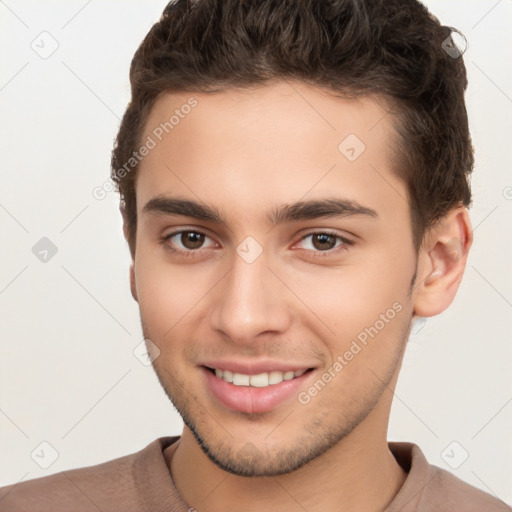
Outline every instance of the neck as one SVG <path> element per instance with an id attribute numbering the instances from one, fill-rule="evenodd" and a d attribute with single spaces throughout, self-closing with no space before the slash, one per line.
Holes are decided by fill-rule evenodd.
<path id="1" fill-rule="evenodd" d="M 180 442 L 165 453 L 166 461 L 178 490 L 188 505 L 204 512 L 211 512 L 226 509 L 227 503 L 230 509 L 254 512 L 261 510 L 287 512 L 306 510 L 313 512 L 340 510 L 347 512 L 360 511 L 375 512 L 384 510 L 401 488 L 407 475 L 397 462 L 389 449 L 386 438 L 387 428 L 375 429 L 375 421 L 379 418 L 382 425 L 382 414 L 388 406 L 385 399 L 354 430 L 325 453 L 293 472 L 273 477 L 240 477 L 223 471 L 210 461 L 198 445 L 190 430 L 185 426 Z"/>

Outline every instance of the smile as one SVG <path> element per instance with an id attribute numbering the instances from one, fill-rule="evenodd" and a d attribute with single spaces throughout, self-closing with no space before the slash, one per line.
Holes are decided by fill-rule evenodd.
<path id="1" fill-rule="evenodd" d="M 261 366 L 257 369 L 258 373 L 254 373 L 255 368 L 247 369 L 247 373 L 240 373 L 241 368 L 236 371 L 216 368 L 212 366 L 201 366 L 206 392 L 216 403 L 230 410 L 240 412 L 252 414 L 269 412 L 277 407 L 286 403 L 292 403 L 299 393 L 314 376 L 314 368 L 308 368 L 273 370 L 262 372 Z M 232 367 L 242 365 L 231 364 Z"/>
<path id="2" fill-rule="evenodd" d="M 253 375 L 249 375 L 220 369 L 207 368 L 213 373 L 220 379 L 221 379 L 236 386 L 248 386 L 260 388 L 279 384 L 284 381 L 287 381 L 302 376 L 308 369 L 302 369 L 294 371 L 288 371 L 284 372 L 280 371 L 275 371 L 265 372 Z"/>

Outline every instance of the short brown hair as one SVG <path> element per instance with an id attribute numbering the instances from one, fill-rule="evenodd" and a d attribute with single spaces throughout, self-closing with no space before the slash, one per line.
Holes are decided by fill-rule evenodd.
<path id="1" fill-rule="evenodd" d="M 128 172 L 120 172 L 140 145 L 149 113 L 157 98 L 163 93 L 188 91 L 209 92 L 261 86 L 277 79 L 295 79 L 350 97 L 361 95 L 379 95 L 398 113 L 396 159 L 396 173 L 405 181 L 408 190 L 415 248 L 419 248 L 426 229 L 456 205 L 469 206 L 471 199 L 469 176 L 473 167 L 473 153 L 464 98 L 467 81 L 465 65 L 451 36 L 453 29 L 443 25 L 417 0 L 175 0 L 167 5 L 159 21 L 152 27 L 134 55 L 130 70 L 132 96 L 121 123 L 112 154 L 111 177 L 118 186 L 130 250 L 134 256 L 137 219 L 135 185 L 138 165 Z"/>

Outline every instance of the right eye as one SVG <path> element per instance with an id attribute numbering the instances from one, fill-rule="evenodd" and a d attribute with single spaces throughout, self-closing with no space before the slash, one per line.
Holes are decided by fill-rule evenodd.
<path id="1" fill-rule="evenodd" d="M 208 235 L 202 232 L 195 230 L 179 230 L 163 236 L 160 242 L 170 251 L 175 254 L 186 256 L 193 256 L 199 249 L 204 248 L 205 239 L 209 239 Z M 212 248 L 216 246 L 215 242 L 208 248 Z"/>

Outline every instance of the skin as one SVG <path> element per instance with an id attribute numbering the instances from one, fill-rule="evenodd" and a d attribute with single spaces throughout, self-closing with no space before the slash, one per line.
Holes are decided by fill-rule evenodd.
<path id="1" fill-rule="evenodd" d="M 202 512 L 225 510 L 261 511 L 338 510 L 382 510 L 393 500 L 407 476 L 388 449 L 387 430 L 392 399 L 413 315 L 430 316 L 440 313 L 452 302 L 461 278 L 472 239 L 467 209 L 455 206 L 427 235 L 419 254 L 414 250 L 410 212 L 405 184 L 393 172 L 394 121 L 378 98 L 341 99 L 303 83 L 279 81 L 250 91 L 165 94 L 153 105 L 143 139 L 193 96 L 199 103 L 141 162 L 136 184 L 138 211 L 135 258 L 130 271 L 132 294 L 139 304 L 144 335 L 161 350 L 153 365 L 163 388 L 184 419 L 185 425 L 180 442 L 165 451 L 166 460 L 179 492 L 190 506 Z M 220 404 L 209 392 L 200 363 L 212 358 L 272 359 L 315 369 L 305 379 L 301 391 L 306 391 L 349 349 L 353 340 L 366 328 L 373 325 L 395 304 L 401 309 L 326 386 L 305 405 L 295 395 L 268 412 L 257 414 L 235 412 Z M 340 197 L 376 211 L 376 215 L 323 216 L 271 226 L 265 216 L 274 209 L 293 202 Z M 226 226 L 209 220 L 144 211 L 144 206 L 156 196 L 188 199 L 213 205 L 225 218 Z M 349 134 L 356 134 L 367 149 L 352 163 L 337 148 Z M 254 238 L 264 252 L 249 264 L 235 250 L 248 235 Z M 161 243 L 164 237 L 182 229 L 207 234 L 196 244 L 178 234 Z M 328 237 L 319 243 L 318 234 L 326 231 L 347 240 Z M 172 253 L 171 248 L 189 252 L 189 256 Z"/>

